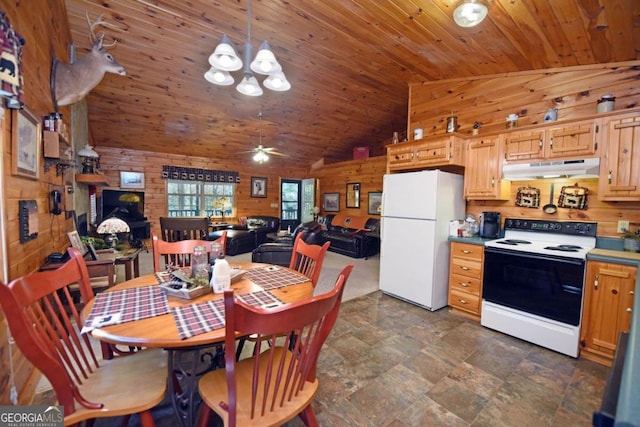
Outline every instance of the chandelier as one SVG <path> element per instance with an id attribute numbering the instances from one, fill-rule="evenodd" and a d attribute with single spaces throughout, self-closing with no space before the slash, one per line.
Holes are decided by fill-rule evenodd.
<path id="1" fill-rule="evenodd" d="M 240 93 L 250 96 L 261 96 L 263 92 L 253 72 L 268 76 L 263 82 L 264 86 L 273 91 L 288 91 L 291 87 L 284 74 L 281 66 L 276 59 L 267 40 L 262 43 L 254 60 L 251 61 L 252 52 L 251 37 L 251 0 L 249 0 L 247 18 L 247 40 L 244 44 L 244 62 L 238 55 L 227 36 L 223 35 L 221 41 L 209 57 L 209 63 L 212 67 L 203 75 L 206 80 L 216 85 L 227 86 L 234 84 L 235 80 L 230 72 L 243 68 L 243 74 L 242 81 L 235 87 Z"/>

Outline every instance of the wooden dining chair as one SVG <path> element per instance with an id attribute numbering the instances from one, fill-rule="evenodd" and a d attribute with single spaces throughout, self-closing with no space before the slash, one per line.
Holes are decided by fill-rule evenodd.
<path id="1" fill-rule="evenodd" d="M 306 243 L 302 238 L 302 233 L 298 233 L 294 241 L 289 268 L 298 271 L 311 279 L 314 290 L 317 284 L 325 255 L 331 243 L 326 241 L 322 246 L 313 244 Z M 256 337 L 251 335 L 240 337 L 236 351 L 236 358 L 238 361 L 247 341 L 256 342 Z"/>
<path id="2" fill-rule="evenodd" d="M 212 410 L 218 414 L 226 427 L 245 426 L 279 426 L 299 415 L 306 426 L 318 426 L 311 403 L 320 385 L 316 377 L 316 367 L 320 351 L 337 318 L 344 288 L 353 267 L 350 263 L 341 271 L 332 290 L 324 294 L 271 309 L 256 308 L 234 299 L 233 290 L 225 291 L 225 348 L 233 348 L 237 333 L 249 333 L 258 336 L 257 347 L 265 340 L 270 344 L 267 350 L 238 362 L 231 351 L 225 354 L 225 368 L 207 373 L 199 381 L 199 393 L 204 402 L 199 423 L 201 427 L 207 427 Z"/>
<path id="3" fill-rule="evenodd" d="M 293 269 L 301 273 L 310 278 L 314 288 L 317 284 L 325 255 L 330 245 L 329 241 L 325 242 L 322 246 L 313 244 L 306 243 L 302 238 L 302 233 L 299 233 L 294 241 L 292 253 L 289 268 Z"/>
<path id="4" fill-rule="evenodd" d="M 155 426 L 151 410 L 165 398 L 167 377 L 167 357 L 164 350 L 158 349 L 141 351 L 130 357 L 118 357 L 111 360 L 98 360 L 88 335 L 80 332 L 82 322 L 78 311 L 73 303 L 70 287 L 78 282 L 83 300 L 87 301 L 93 297 L 87 268 L 82 256 L 76 248 L 69 248 L 71 259 L 57 269 L 33 273 L 14 280 L 8 284 L 0 282 L 0 302 L 13 337 L 23 355 L 50 381 L 57 398 L 57 404 L 64 406 L 64 425 L 70 425 L 93 419 L 128 415 L 138 413 L 143 427 Z"/>
<path id="5" fill-rule="evenodd" d="M 196 246 L 204 246 L 210 255 L 212 242 L 221 244 L 223 254 L 226 250 L 226 231 L 224 231 L 220 237 L 213 241 L 195 239 L 189 240 L 182 240 L 173 242 L 169 242 L 158 238 L 154 231 L 152 234 L 153 253 L 154 267 L 155 272 L 165 271 L 160 261 L 160 256 L 165 256 L 165 267 L 169 262 L 175 267 L 190 267 L 191 257 Z"/>
<path id="6" fill-rule="evenodd" d="M 209 230 L 209 219 L 206 217 L 160 217 L 160 223 L 162 240 L 170 242 L 184 240 L 205 240 L 208 238 Z"/>

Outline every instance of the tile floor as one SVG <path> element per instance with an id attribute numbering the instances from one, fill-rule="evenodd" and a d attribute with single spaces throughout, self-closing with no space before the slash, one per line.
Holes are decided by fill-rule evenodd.
<path id="1" fill-rule="evenodd" d="M 344 303 L 339 319 L 319 359 L 320 390 L 313 403 L 321 426 L 590 426 L 592 413 L 598 409 L 610 368 L 585 360 L 571 358 L 483 327 L 475 322 L 450 313 L 447 309 L 430 312 L 376 292 Z M 287 426 L 295 427 L 303 425 L 299 420 L 293 420 Z"/>

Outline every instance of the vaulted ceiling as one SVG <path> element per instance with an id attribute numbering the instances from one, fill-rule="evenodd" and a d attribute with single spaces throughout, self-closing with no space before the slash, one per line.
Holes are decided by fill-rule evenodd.
<path id="1" fill-rule="evenodd" d="M 488 0 L 489 15 L 478 27 L 460 28 L 453 22 L 452 11 L 459 0 L 253 0 L 251 7 L 251 42 L 255 54 L 260 43 L 267 39 L 293 88 L 285 93 L 266 90 L 262 97 L 249 97 L 238 93 L 233 86 L 215 86 L 202 77 L 209 68 L 208 57 L 226 33 L 241 56 L 247 36 L 248 0 L 65 0 L 76 56 L 84 56 L 90 48 L 86 12 L 93 20 L 99 16 L 118 27 L 103 27 L 106 37 L 118 39 L 117 46 L 108 49 L 126 69 L 126 77 L 108 73 L 87 99 L 93 145 L 209 157 L 232 161 L 251 161 L 250 150 L 259 144 L 260 127 L 263 144 L 289 156 L 270 159 L 308 166 L 322 159 L 327 163 L 351 158 L 353 146 L 370 146 L 373 155 L 382 155 L 394 132 L 407 130 L 408 83 L 462 78 L 512 72 L 634 60 L 640 58 L 640 0 Z M 237 84 L 243 73 L 233 72 Z M 257 117 L 262 110 L 262 124 Z"/>

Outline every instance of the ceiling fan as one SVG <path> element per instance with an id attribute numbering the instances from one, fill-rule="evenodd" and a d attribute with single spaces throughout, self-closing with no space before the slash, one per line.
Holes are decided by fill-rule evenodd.
<path id="1" fill-rule="evenodd" d="M 278 152 L 276 148 L 268 147 L 264 147 L 262 143 L 262 111 L 258 115 L 260 121 L 259 136 L 259 145 L 255 148 L 246 152 L 253 153 L 253 160 L 259 163 L 263 163 L 268 161 L 270 155 L 274 155 L 284 157 L 290 157 L 286 154 Z"/>

